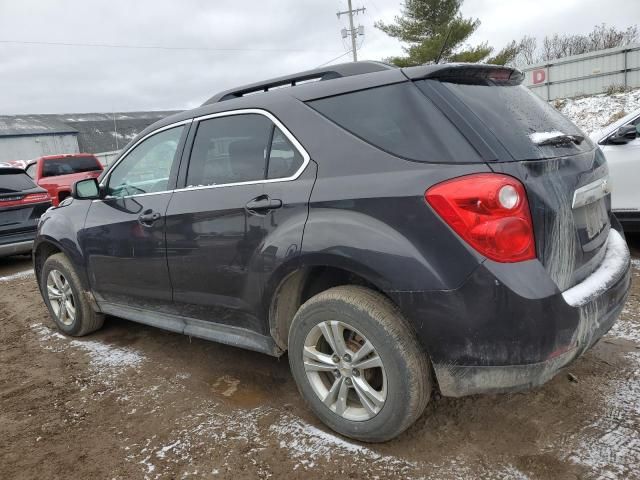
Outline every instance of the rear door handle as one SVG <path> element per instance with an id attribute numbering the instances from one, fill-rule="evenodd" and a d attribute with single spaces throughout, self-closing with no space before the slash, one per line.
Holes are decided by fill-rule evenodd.
<path id="1" fill-rule="evenodd" d="M 269 210 L 277 209 L 282 207 L 282 201 L 278 199 L 272 199 L 267 196 L 260 196 L 248 202 L 245 207 L 249 212 L 264 213 Z"/>
<path id="2" fill-rule="evenodd" d="M 157 221 L 161 218 L 161 214 L 157 212 L 147 211 L 146 212 L 142 214 L 138 217 L 139 223 L 140 223 L 145 226 L 151 226 Z"/>

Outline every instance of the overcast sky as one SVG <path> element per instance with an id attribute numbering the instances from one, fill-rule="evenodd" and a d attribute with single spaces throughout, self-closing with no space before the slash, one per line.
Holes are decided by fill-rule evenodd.
<path id="1" fill-rule="evenodd" d="M 180 109 L 196 107 L 216 92 L 241 84 L 316 67 L 344 53 L 348 49 L 339 32 L 347 23 L 346 17 L 336 18 L 336 11 L 346 9 L 345 0 L 0 0 L 0 114 L 93 112 Z M 601 22 L 624 28 L 640 20 L 640 0 L 465 0 L 463 15 L 479 18 L 483 24 L 470 40 L 472 44 L 486 41 L 497 48 L 526 34 L 538 37 L 554 33 L 585 33 Z M 365 26 L 366 34 L 359 54 L 362 59 L 379 59 L 401 53 L 401 45 L 373 27 L 375 19 L 389 20 L 399 13 L 401 0 L 354 0 L 354 7 L 365 6 L 367 13 L 358 15 L 357 22 Z M 28 44 L 38 42 L 167 47 L 163 49 Z"/>

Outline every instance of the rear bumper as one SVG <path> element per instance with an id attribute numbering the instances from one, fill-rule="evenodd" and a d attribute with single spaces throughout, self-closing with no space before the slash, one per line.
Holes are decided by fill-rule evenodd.
<path id="1" fill-rule="evenodd" d="M 4 257 L 14 255 L 30 253 L 32 249 L 33 245 L 33 240 L 25 241 L 0 245 L 0 257 Z"/>
<path id="2" fill-rule="evenodd" d="M 4 257 L 13 255 L 29 253 L 31 252 L 36 234 L 36 229 L 34 229 L 8 235 L 0 235 L 0 257 Z"/>
<path id="3" fill-rule="evenodd" d="M 630 256 L 624 240 L 618 232 L 612 229 L 605 257 L 599 268 L 581 283 L 563 293 L 553 289 L 544 269 L 533 264 L 518 272 L 507 281 L 505 277 L 508 267 L 483 264 L 459 290 L 426 295 L 398 292 L 401 308 L 407 316 L 413 320 L 420 338 L 431 357 L 441 394 L 456 397 L 473 394 L 523 390 L 546 383 L 563 368 L 597 342 L 612 326 L 622 310 L 628 294 L 631 278 Z M 435 306 L 423 304 L 424 301 L 436 302 Z"/>

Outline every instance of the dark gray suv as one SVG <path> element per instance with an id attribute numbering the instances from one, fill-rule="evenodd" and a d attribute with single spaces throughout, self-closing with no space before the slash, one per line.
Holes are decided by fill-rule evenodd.
<path id="1" fill-rule="evenodd" d="M 610 328 L 623 307 L 630 284 L 629 252 L 617 222 L 611 214 L 607 164 L 601 152 L 571 123 L 521 85 L 521 71 L 485 65 L 450 64 L 397 69 L 381 63 L 360 62 L 300 73 L 223 92 L 196 109 L 164 119 L 142 132 L 99 179 L 78 181 L 72 196 L 43 216 L 34 248 L 35 268 L 43 298 L 62 333 L 84 336 L 100 327 L 106 314 L 278 356 L 287 352 L 293 375 L 310 408 L 329 426 L 343 435 L 366 441 L 385 441 L 401 433 L 421 415 L 433 391 L 450 396 L 521 389 L 542 384 L 595 343 Z"/>

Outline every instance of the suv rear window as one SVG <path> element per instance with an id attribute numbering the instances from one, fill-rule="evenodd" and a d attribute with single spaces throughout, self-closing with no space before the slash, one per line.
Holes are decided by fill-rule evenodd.
<path id="1" fill-rule="evenodd" d="M 36 188 L 36 186 L 30 178 L 26 174 L 21 172 L 15 173 L 9 173 L 0 171 L 0 194 L 7 193 L 21 192 L 22 191 Z"/>
<path id="2" fill-rule="evenodd" d="M 43 177 L 47 177 L 102 170 L 102 168 L 98 161 L 93 157 L 68 157 L 66 158 L 45 160 L 43 166 Z"/>
<path id="3" fill-rule="evenodd" d="M 516 160 L 529 160 L 549 158 L 580 153 L 591 150 L 594 144 L 576 126 L 527 88 L 521 85 L 509 85 L 443 82 L 442 85 L 466 105 L 495 136 L 498 140 Z M 540 139 L 559 134 L 585 137 L 581 144 L 569 143 L 558 145 L 539 145 Z"/>
<path id="4" fill-rule="evenodd" d="M 308 105 L 332 121 L 368 143 L 397 156 L 412 160 L 439 163 L 466 163 L 482 161 L 477 153 L 456 128 L 441 112 L 437 107 L 410 82 L 363 90 L 308 102 Z"/>

